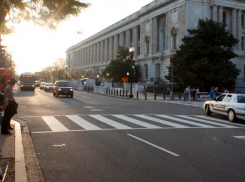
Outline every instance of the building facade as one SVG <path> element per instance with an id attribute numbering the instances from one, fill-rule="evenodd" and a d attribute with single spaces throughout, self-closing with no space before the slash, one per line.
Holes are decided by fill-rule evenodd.
<path id="1" fill-rule="evenodd" d="M 133 59 L 140 65 L 142 75 L 141 82 L 152 82 L 161 79 L 165 80 L 164 76 L 168 74 L 168 70 L 166 67 L 170 62 L 170 56 L 174 54 L 176 49 L 182 44 L 181 38 L 188 34 L 187 29 L 197 29 L 198 19 L 213 19 L 214 21 L 225 22 L 227 25 L 226 29 L 230 32 L 239 40 L 238 44 L 234 46 L 234 52 L 240 56 L 231 60 L 233 61 L 241 71 L 236 81 L 236 90 L 245 90 L 245 46 L 244 42 L 245 32 L 245 0 L 154 0 L 136 12 L 77 44 L 68 48 L 66 52 L 66 63 L 68 66 L 68 70 L 73 71 L 77 70 L 82 72 L 86 72 L 90 71 L 92 76 L 100 75 L 105 68 L 116 56 L 118 46 L 123 46 L 128 47 L 133 46 L 135 50 Z"/>

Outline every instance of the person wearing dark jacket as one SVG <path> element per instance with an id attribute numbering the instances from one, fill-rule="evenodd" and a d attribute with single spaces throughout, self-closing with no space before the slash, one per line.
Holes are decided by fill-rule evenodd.
<path id="1" fill-rule="evenodd" d="M 7 130 L 14 129 L 10 127 L 10 122 L 12 117 L 17 113 L 17 109 L 18 105 L 15 101 L 14 96 L 13 87 L 17 81 L 13 78 L 11 78 L 8 86 L 5 87 L 4 91 L 4 95 L 8 100 L 8 106 L 6 107 L 2 123 L 1 134 L 8 134 L 11 133 Z"/>

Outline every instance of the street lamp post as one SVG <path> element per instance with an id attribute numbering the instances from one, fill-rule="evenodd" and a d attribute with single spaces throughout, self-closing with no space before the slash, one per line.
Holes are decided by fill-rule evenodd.
<path id="1" fill-rule="evenodd" d="M 67 79 L 67 67 L 69 66 L 65 65 L 66 71 L 66 81 Z"/>
<path id="2" fill-rule="evenodd" d="M 130 85 L 131 85 L 130 89 L 130 93 L 129 98 L 133 98 L 132 89 L 132 63 L 135 49 L 134 47 L 130 47 L 129 51 L 131 60 L 130 76 Z"/>
<path id="3" fill-rule="evenodd" d="M 108 81 L 109 83 L 109 73 L 107 73 Z"/>

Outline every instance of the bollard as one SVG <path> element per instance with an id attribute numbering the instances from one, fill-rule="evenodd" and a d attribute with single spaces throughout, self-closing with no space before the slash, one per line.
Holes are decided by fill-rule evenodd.
<path id="1" fill-rule="evenodd" d="M 111 95 L 113 95 L 113 89 L 111 89 Z"/>
<path id="2" fill-rule="evenodd" d="M 110 88 L 109 90 L 109 96 L 110 94 Z"/>
<path id="3" fill-rule="evenodd" d="M 115 88 L 114 90 L 114 97 L 115 95 Z"/>
<path id="4" fill-rule="evenodd" d="M 156 92 L 154 92 L 154 100 L 156 100 Z"/>
<path id="5" fill-rule="evenodd" d="M 108 94 L 108 89 L 107 87 L 106 94 Z"/>
<path id="6" fill-rule="evenodd" d="M 181 100 L 181 92 L 179 90 L 179 100 Z"/>
<path id="7" fill-rule="evenodd" d="M 163 98 L 165 101 L 165 91 L 164 94 L 164 98 Z"/>
<path id="8" fill-rule="evenodd" d="M 121 88 L 120 90 L 120 97 L 121 95 Z"/>
<path id="9" fill-rule="evenodd" d="M 118 88 L 117 90 L 117 97 L 118 95 Z"/>
<path id="10" fill-rule="evenodd" d="M 138 90 L 137 92 L 137 100 L 138 98 Z"/>
<path id="11" fill-rule="evenodd" d="M 145 100 L 147 100 L 147 92 L 145 92 Z"/>
<path id="12" fill-rule="evenodd" d="M 127 96 L 127 89 L 126 91 L 126 98 Z"/>

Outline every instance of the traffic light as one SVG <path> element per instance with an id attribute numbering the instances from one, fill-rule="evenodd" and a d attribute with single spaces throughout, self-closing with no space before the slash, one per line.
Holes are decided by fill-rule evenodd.
<path id="1" fill-rule="evenodd" d="M 132 61 L 132 67 L 134 70 L 135 66 L 135 61 Z"/>
<path id="2" fill-rule="evenodd" d="M 169 69 L 168 72 L 168 77 L 171 78 L 172 76 L 172 69 Z"/>

